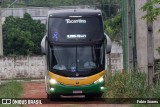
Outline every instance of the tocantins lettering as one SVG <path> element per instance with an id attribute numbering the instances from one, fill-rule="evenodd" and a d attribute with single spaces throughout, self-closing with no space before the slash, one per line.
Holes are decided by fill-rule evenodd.
<path id="1" fill-rule="evenodd" d="M 67 24 L 70 23 L 86 23 L 86 20 L 78 19 L 77 20 L 65 19 L 65 20 Z"/>

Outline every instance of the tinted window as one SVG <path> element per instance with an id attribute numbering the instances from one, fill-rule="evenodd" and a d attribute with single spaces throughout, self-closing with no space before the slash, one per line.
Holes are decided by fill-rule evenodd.
<path id="1" fill-rule="evenodd" d="M 79 47 L 81 46 L 69 47 L 56 46 L 52 47 L 51 45 L 50 50 L 50 70 L 54 72 L 55 73 L 65 76 L 77 76 L 76 74 L 78 74 L 78 76 L 86 76 L 92 75 L 103 70 L 104 70 L 104 46 L 102 45 L 94 45 L 92 46 L 85 46 Z"/>
<path id="2" fill-rule="evenodd" d="M 104 35 L 103 34 L 103 26 L 101 18 L 101 17 L 96 16 L 98 17 L 77 18 L 49 18 L 49 40 L 56 42 L 75 42 L 75 40 L 78 41 L 93 41 L 97 40 L 102 39 Z"/>

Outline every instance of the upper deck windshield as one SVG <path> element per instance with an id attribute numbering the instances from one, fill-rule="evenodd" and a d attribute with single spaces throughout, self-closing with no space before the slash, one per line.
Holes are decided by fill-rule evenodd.
<path id="1" fill-rule="evenodd" d="M 104 36 L 103 29 L 102 19 L 101 16 L 95 16 L 93 17 L 77 17 L 59 18 L 60 17 L 56 18 L 50 17 L 49 20 L 48 24 L 49 40 L 51 40 L 55 42 L 75 42 L 75 40 L 79 42 L 86 42 L 95 41 L 100 39 Z"/>
<path id="2" fill-rule="evenodd" d="M 103 69 L 104 71 L 104 65 L 105 67 L 104 60 L 104 45 L 102 44 L 98 44 L 100 45 L 86 46 L 73 46 L 69 47 L 55 46 L 50 46 L 49 50 L 49 55 L 50 71 L 63 76 L 74 77 L 83 77 L 92 75 L 102 71 Z"/>

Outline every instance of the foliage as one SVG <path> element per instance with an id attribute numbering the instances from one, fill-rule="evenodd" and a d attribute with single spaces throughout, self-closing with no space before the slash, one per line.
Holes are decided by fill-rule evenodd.
<path id="1" fill-rule="evenodd" d="M 160 55 L 160 47 L 158 48 L 157 49 L 157 50 Z"/>
<path id="2" fill-rule="evenodd" d="M 41 21 L 36 21 L 32 19 L 30 15 L 27 13 L 25 13 L 23 18 L 20 18 L 11 16 L 7 17 L 3 26 L 3 30 L 4 48 L 4 55 L 19 55 L 36 54 L 40 54 L 40 44 L 45 32 L 45 25 L 40 22 Z"/>
<path id="3" fill-rule="evenodd" d="M 154 72 L 155 70 L 154 77 L 154 81 L 156 81 L 160 79 L 160 59 L 156 59 L 154 62 Z"/>
<path id="4" fill-rule="evenodd" d="M 104 29 L 106 33 L 110 36 L 112 40 L 120 40 L 121 39 L 122 29 L 122 24 L 121 20 L 122 22 L 122 17 L 120 13 L 119 12 L 116 16 L 110 19 L 108 19 L 105 21 L 104 22 Z"/>
<path id="5" fill-rule="evenodd" d="M 144 6 L 141 8 L 142 10 L 147 12 L 148 13 L 141 18 L 148 20 L 146 21 L 150 22 L 154 22 L 152 21 L 156 20 L 157 16 L 160 15 L 160 10 L 159 6 L 160 0 L 151 0 L 150 2 L 146 2 Z"/>
<path id="6" fill-rule="evenodd" d="M 145 73 L 131 72 L 133 73 L 126 72 L 122 73 L 118 72 L 113 73 L 115 74 L 109 73 L 107 75 L 106 82 L 106 86 L 108 89 L 106 93 L 105 92 L 105 97 L 110 98 L 159 98 L 160 92 L 159 87 L 160 89 L 160 84 L 159 82 L 155 83 L 154 87 L 150 90 L 149 91 L 147 86 L 146 79 L 146 75 Z"/>

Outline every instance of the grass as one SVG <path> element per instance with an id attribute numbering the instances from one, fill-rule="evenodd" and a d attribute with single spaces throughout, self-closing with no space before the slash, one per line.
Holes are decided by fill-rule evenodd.
<path id="1" fill-rule="evenodd" d="M 23 90 L 22 84 L 19 82 L 13 81 L 11 81 L 1 86 L 0 87 L 0 98 L 20 98 L 22 96 Z M 0 107 L 20 107 L 17 105 L 0 105 Z"/>
<path id="2" fill-rule="evenodd" d="M 105 92 L 105 97 L 110 98 L 144 98 L 142 97 L 146 98 L 148 96 L 147 94 L 148 90 L 147 85 L 145 80 L 146 76 L 145 74 L 139 73 L 133 73 L 123 72 L 125 73 L 117 72 L 113 73 L 115 74 L 109 73 L 107 75 L 106 82 L 106 86 L 108 89 L 106 93 Z"/>
<path id="3" fill-rule="evenodd" d="M 21 96 L 23 91 L 23 88 L 21 83 L 19 82 L 13 81 L 11 81 L 1 86 L 0 87 L 0 98 L 17 98 Z"/>
<path id="4" fill-rule="evenodd" d="M 105 84 L 107 88 L 106 92 L 104 93 L 104 97 L 107 98 L 160 98 L 160 81 L 156 81 L 152 89 L 149 89 L 147 85 L 146 79 L 146 75 L 145 73 L 131 72 L 133 73 L 126 72 L 120 73 L 122 72 L 115 72 L 114 74 L 112 73 L 108 73 L 107 76 L 106 80 L 106 84 Z M 148 106 L 156 107 L 160 106 L 160 105 L 156 104 L 138 104 L 134 104 L 136 105 L 132 105 L 132 107 L 150 107 Z"/>

